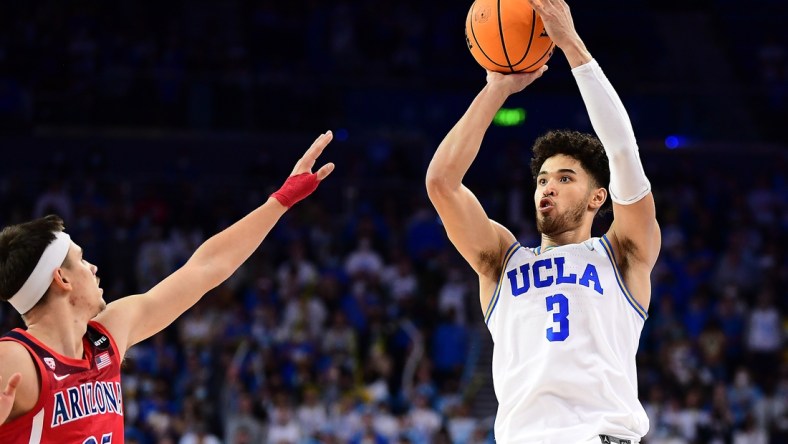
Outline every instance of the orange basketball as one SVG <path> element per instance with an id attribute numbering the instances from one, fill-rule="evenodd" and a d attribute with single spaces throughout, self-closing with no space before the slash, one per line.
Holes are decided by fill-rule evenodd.
<path id="1" fill-rule="evenodd" d="M 526 0 L 476 0 L 472 5 L 467 15 L 465 28 L 466 42 L 471 53 L 477 62 L 486 69 L 503 73 L 528 72 L 535 71 L 547 62 L 551 56 L 555 45 L 547 34 L 541 19 Z"/>

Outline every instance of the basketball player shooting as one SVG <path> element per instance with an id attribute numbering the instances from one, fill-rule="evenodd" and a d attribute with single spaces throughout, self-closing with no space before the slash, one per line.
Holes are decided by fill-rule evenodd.
<path id="1" fill-rule="evenodd" d="M 7 300 L 22 316 L 27 328 L 14 330 L 0 339 L 0 444 L 52 443 L 115 444 L 124 442 L 123 405 L 120 383 L 120 364 L 129 348 L 164 329 L 201 298 L 204 294 L 224 281 L 253 253 L 286 210 L 312 193 L 335 167 L 330 162 L 314 173 L 310 172 L 319 156 L 333 137 L 330 131 L 319 136 L 297 163 L 285 184 L 261 206 L 202 244 L 184 266 L 145 293 L 119 299 L 107 305 L 103 299 L 96 266 L 86 260 L 82 250 L 63 230 L 63 222 L 55 215 L 4 228 L 0 235 L 0 298 Z"/>
<path id="2" fill-rule="evenodd" d="M 461 183 L 480 148 L 486 130 L 507 97 L 524 89 L 546 71 L 546 66 L 532 73 L 504 75 L 487 71 L 486 84 L 465 113 L 440 144 L 428 168 L 426 180 L 428 194 L 442 220 L 451 241 L 479 276 L 481 309 L 494 342 L 492 374 L 499 405 L 495 423 L 495 441 L 505 443 L 636 443 L 648 432 L 648 419 L 638 399 L 635 355 L 650 300 L 650 274 L 660 250 L 660 236 L 650 184 L 641 165 L 633 130 L 619 97 L 576 32 L 568 5 L 562 0 L 530 0 L 531 5 L 541 16 L 548 34 L 568 60 L 598 138 L 572 131 L 552 131 L 535 140 L 531 165 L 536 187 L 534 197 L 537 227 L 541 235 L 541 245 L 530 248 L 520 245 L 508 228 L 488 218 L 475 195 Z M 593 218 L 608 206 L 611 199 L 614 221 L 602 238 L 591 238 Z"/>

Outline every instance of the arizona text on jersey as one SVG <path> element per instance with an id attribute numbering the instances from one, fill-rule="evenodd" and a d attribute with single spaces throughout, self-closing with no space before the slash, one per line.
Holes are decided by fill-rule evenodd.
<path id="1" fill-rule="evenodd" d="M 17 329 L 3 336 L 0 340 L 17 342 L 26 348 L 34 360 L 41 378 L 41 389 L 38 401 L 31 411 L 0 426 L 0 444 L 54 444 L 59 443 L 94 444 L 122 444 L 124 440 L 123 417 L 123 404 L 120 377 L 121 358 L 114 342 L 108 332 L 98 323 L 90 321 L 83 343 L 85 352 L 83 359 L 74 359 L 58 354 L 23 330 Z"/>

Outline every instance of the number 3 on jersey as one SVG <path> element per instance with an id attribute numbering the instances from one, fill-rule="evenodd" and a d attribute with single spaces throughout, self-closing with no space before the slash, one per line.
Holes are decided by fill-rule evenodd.
<path id="1" fill-rule="evenodd" d="M 546 336 L 547 340 L 552 342 L 563 341 L 569 336 L 569 324 L 568 320 L 569 310 L 568 298 L 564 295 L 560 293 L 546 297 L 546 308 L 548 313 L 553 312 L 553 322 L 559 325 L 546 329 Z"/>

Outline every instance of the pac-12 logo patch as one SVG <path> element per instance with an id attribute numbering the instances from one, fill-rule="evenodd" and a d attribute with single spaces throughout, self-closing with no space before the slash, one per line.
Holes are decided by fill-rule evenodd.
<path id="1" fill-rule="evenodd" d="M 53 370 L 56 368 L 56 364 L 54 359 L 50 357 L 44 357 L 43 360 L 46 365 L 52 370 Z"/>

